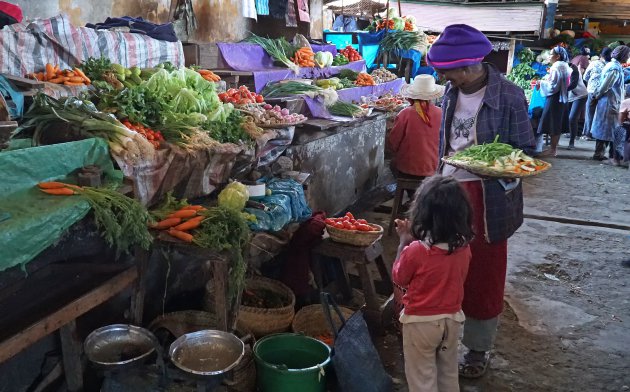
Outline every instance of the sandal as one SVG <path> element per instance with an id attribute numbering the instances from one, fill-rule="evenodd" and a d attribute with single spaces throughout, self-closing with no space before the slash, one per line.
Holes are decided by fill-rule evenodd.
<path id="1" fill-rule="evenodd" d="M 475 352 L 469 351 L 464 357 L 464 362 L 459 364 L 459 376 L 469 379 L 476 379 L 482 377 L 486 372 L 490 362 L 490 352 Z"/>

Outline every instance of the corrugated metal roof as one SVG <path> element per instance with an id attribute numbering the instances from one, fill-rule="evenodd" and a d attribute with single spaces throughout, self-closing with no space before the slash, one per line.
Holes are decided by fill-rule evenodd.
<path id="1" fill-rule="evenodd" d="M 408 3 L 402 2 L 402 13 L 406 16 L 412 15 L 416 17 L 416 24 L 424 30 L 440 32 L 447 26 L 453 24 L 468 24 L 484 32 L 509 32 L 515 34 L 539 34 L 543 25 L 544 3 L 503 3 L 485 4 L 479 3 L 451 4 L 430 2 L 422 3 Z"/>

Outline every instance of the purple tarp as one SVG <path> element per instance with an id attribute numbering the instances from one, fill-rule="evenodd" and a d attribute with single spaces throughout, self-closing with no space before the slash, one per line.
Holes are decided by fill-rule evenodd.
<path id="1" fill-rule="evenodd" d="M 242 43 L 217 43 L 218 47 L 225 62 L 234 70 L 253 73 L 255 88 L 257 93 L 260 93 L 267 83 L 288 79 L 301 78 L 311 79 L 316 78 L 327 78 L 337 74 L 344 68 L 351 69 L 357 72 L 363 72 L 366 70 L 365 61 L 361 61 L 353 62 L 343 66 L 339 66 L 323 68 L 301 68 L 297 75 L 292 71 L 286 68 L 274 67 L 272 58 L 258 44 Z"/>
<path id="2" fill-rule="evenodd" d="M 322 51 L 326 51 L 331 52 L 335 57 L 338 53 L 337 48 L 336 46 L 332 44 L 328 44 L 322 45 L 311 44 L 311 46 L 312 50 L 316 53 Z"/>
<path id="3" fill-rule="evenodd" d="M 339 90 L 337 92 L 339 99 L 345 102 L 354 103 L 361 103 L 361 97 L 371 95 L 382 96 L 388 93 L 397 94 L 404 83 L 404 79 L 396 79 L 396 80 L 373 86 L 357 87 Z M 310 117 L 317 118 L 321 118 L 338 120 L 337 118 L 333 118 L 325 107 L 321 98 L 312 99 L 308 97 L 304 97 L 305 102 L 310 112 Z"/>

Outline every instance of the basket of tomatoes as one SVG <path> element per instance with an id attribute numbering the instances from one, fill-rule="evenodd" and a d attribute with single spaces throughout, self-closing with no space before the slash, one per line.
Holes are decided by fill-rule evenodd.
<path id="1" fill-rule="evenodd" d="M 348 212 L 343 217 L 337 218 L 329 218 L 325 221 L 328 234 L 333 241 L 355 246 L 369 246 L 382 237 L 383 233 L 383 228 L 378 225 L 369 223 L 363 219 L 355 219 L 353 215 Z"/>
<path id="2" fill-rule="evenodd" d="M 223 93 L 218 94 L 219 99 L 224 103 L 231 103 L 238 106 L 246 105 L 251 104 L 264 104 L 264 98 L 263 96 L 250 91 L 246 86 L 241 86 L 237 89 L 232 88 Z"/>

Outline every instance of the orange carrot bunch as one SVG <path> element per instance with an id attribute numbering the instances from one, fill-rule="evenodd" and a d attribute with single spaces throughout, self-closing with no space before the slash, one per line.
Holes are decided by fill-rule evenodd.
<path id="1" fill-rule="evenodd" d="M 294 63 L 301 67 L 314 67 L 315 65 L 314 57 L 314 53 L 310 47 L 304 47 L 297 50 L 294 55 L 291 59 Z"/>
<path id="2" fill-rule="evenodd" d="M 200 69 L 196 71 L 206 80 L 212 82 L 217 82 L 221 80 L 220 76 L 216 75 L 215 73 L 210 70 L 204 69 Z"/>
<path id="3" fill-rule="evenodd" d="M 358 74 L 355 84 L 358 86 L 372 86 L 376 85 L 376 84 L 372 76 L 366 73 L 363 72 Z"/>
<path id="4" fill-rule="evenodd" d="M 27 74 L 26 77 L 29 78 L 56 84 L 61 84 L 73 86 L 74 85 L 78 85 L 82 86 L 91 84 L 91 80 L 79 69 L 77 68 L 61 70 L 58 65 L 53 66 L 52 64 L 48 63 L 45 68 L 45 71 Z"/>
<path id="5" fill-rule="evenodd" d="M 79 194 L 81 187 L 76 185 L 68 184 L 61 182 L 41 182 L 37 184 L 40 191 L 52 195 L 65 196 L 69 196 Z"/>
<path id="6" fill-rule="evenodd" d="M 205 217 L 199 214 L 200 212 L 206 209 L 200 205 L 187 205 L 176 211 L 174 211 L 164 219 L 151 226 L 152 229 L 163 230 L 171 236 L 185 242 L 191 243 L 194 237 L 188 231 L 198 228 L 201 224 Z"/>

